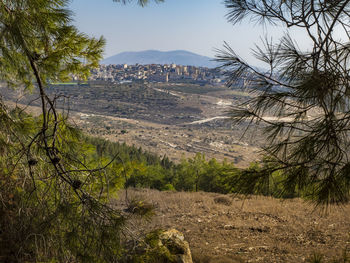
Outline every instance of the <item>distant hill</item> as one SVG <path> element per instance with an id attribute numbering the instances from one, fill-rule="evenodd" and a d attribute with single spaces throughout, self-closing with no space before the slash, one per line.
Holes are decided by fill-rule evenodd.
<path id="1" fill-rule="evenodd" d="M 190 52 L 182 50 L 170 51 L 162 52 L 164 51 L 150 50 L 145 51 L 135 52 L 124 52 L 107 58 L 102 61 L 101 64 L 137 64 L 171 64 L 173 63 L 179 65 L 188 65 L 200 67 L 205 67 L 212 68 L 217 66 L 217 63 L 213 59 L 209 57 L 203 56 Z"/>

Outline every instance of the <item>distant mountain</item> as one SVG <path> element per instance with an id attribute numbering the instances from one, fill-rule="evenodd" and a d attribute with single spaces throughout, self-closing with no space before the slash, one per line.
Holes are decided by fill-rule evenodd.
<path id="1" fill-rule="evenodd" d="M 154 50 L 146 50 L 148 51 L 132 52 L 124 52 L 107 58 L 102 61 L 101 64 L 137 64 L 171 64 L 173 63 L 179 65 L 188 65 L 200 67 L 205 67 L 212 68 L 217 66 L 217 63 L 213 59 L 209 57 L 203 56 L 190 52 L 182 50 L 172 51 L 166 51 L 166 52 Z"/>

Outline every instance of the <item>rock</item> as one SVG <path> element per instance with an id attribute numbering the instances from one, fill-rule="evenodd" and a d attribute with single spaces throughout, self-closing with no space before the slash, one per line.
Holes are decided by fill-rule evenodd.
<path id="1" fill-rule="evenodd" d="M 171 229 L 162 233 L 160 236 L 160 240 L 165 247 L 170 251 L 172 255 L 175 255 L 177 263 L 193 263 L 191 253 L 188 242 L 184 240 L 184 236 L 182 233 L 175 229 Z"/>
<path id="2" fill-rule="evenodd" d="M 235 226 L 231 225 L 224 225 L 224 229 L 227 230 L 231 230 L 235 229 Z"/>
<path id="3" fill-rule="evenodd" d="M 130 244 L 130 252 L 127 256 L 123 262 L 153 262 L 176 263 L 193 263 L 191 253 L 188 242 L 185 241 L 183 234 L 175 229 L 168 230 L 166 231 L 158 229 L 150 232 L 146 235 L 144 239 L 139 241 L 136 245 L 134 244 Z"/>

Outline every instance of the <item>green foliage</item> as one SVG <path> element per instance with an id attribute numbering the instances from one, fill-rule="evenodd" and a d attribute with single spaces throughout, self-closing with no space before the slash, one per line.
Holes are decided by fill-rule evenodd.
<path id="1" fill-rule="evenodd" d="M 70 80 L 71 74 L 75 74 L 83 78 L 86 77 L 92 67 L 98 66 L 98 62 L 102 57 L 102 49 L 105 42 L 102 38 L 98 39 L 90 38 L 79 32 L 71 23 L 70 13 L 66 8 L 68 0 L 54 0 L 50 1 L 38 0 L 29 0 L 27 1 L 14 1 L 1 3 L 0 16 L 0 35 L 1 33 L 0 46 L 1 54 L 0 59 L 1 79 L 13 85 L 18 84 L 25 84 L 28 88 L 32 88 L 36 77 L 33 70 L 34 67 L 40 68 L 40 78 L 43 85 L 49 81 L 65 81 Z"/>
<path id="2" fill-rule="evenodd" d="M 94 137 L 85 137 L 86 142 L 90 143 L 96 147 L 97 157 L 99 158 L 103 157 L 107 158 L 106 162 L 110 161 L 113 157 L 118 156 L 107 170 L 111 171 L 110 182 L 111 185 L 130 187 L 143 187 L 161 190 L 196 191 L 202 191 L 224 193 L 234 192 L 235 188 L 233 184 L 233 179 L 242 171 L 227 161 L 220 163 L 213 159 L 207 161 L 203 154 L 197 153 L 194 158 L 187 159 L 183 158 L 179 164 L 172 163 L 167 156 L 160 157 L 156 155 L 144 151 L 140 148 L 117 143 Z"/>
<path id="3" fill-rule="evenodd" d="M 0 208 L 1 212 L 0 223 L 2 231 L 0 235 L 0 253 L 1 261 L 8 262 L 38 261 L 45 262 L 56 260 L 63 262 L 75 261 L 86 262 L 112 262 L 121 257 L 122 247 L 120 240 L 121 229 L 125 219 L 118 211 L 111 208 L 107 202 L 108 191 L 104 186 L 108 184 L 109 179 L 104 170 L 90 167 L 98 167 L 99 162 L 103 163 L 103 160 L 94 158 L 94 147 L 83 141 L 81 133 L 75 129 L 65 124 L 63 120 L 59 123 L 61 132 L 59 138 L 63 143 L 58 149 L 66 167 L 69 168 L 70 177 L 73 181 L 69 184 L 61 177 L 55 175 L 55 171 L 44 151 L 34 144 L 29 152 L 26 145 L 30 144 L 40 128 L 41 118 L 34 118 L 17 109 L 9 111 L 2 105 L 1 123 L 0 132 L 1 149 L 0 160 L 0 187 L 1 197 Z"/>
<path id="4" fill-rule="evenodd" d="M 236 0 L 226 0 L 224 2 L 228 10 L 227 20 L 235 24 L 247 18 L 280 26 L 290 29 L 297 28 L 303 31 L 310 44 L 309 48 L 302 50 L 288 32 L 276 43 L 266 37 L 253 51 L 253 56 L 265 64 L 267 70 L 260 70 L 250 65 L 241 58 L 226 44 L 224 48 L 218 55 L 226 76 L 228 86 L 246 86 L 255 95 L 243 104 L 233 108 L 231 112 L 232 118 L 237 123 L 245 122 L 258 124 L 262 123 L 268 140 L 264 149 L 267 155 L 273 159 L 276 167 L 283 172 L 284 189 L 293 192 L 294 188 L 308 192 L 309 199 L 323 205 L 345 203 L 350 200 L 349 151 L 349 134 L 348 125 L 350 116 L 349 69 L 349 48 L 348 34 L 350 2 L 345 0 L 333 1 L 303 1 L 281 0 L 276 1 Z M 246 193 L 259 192 L 266 194 L 270 190 L 273 169 L 264 169 L 250 176 L 242 176 L 238 183 L 244 187 Z"/>
<path id="5" fill-rule="evenodd" d="M 168 183 L 164 185 L 161 190 L 164 191 L 175 191 L 176 190 L 174 186 L 172 184 Z"/>
<path id="6" fill-rule="evenodd" d="M 172 162 L 165 156 L 161 157 L 144 151 L 140 148 L 135 147 L 108 141 L 98 138 L 84 136 L 84 140 L 96 148 L 96 153 L 93 153 L 94 158 L 105 158 L 104 164 L 110 162 L 114 156 L 118 156 L 110 166 L 106 168 L 109 180 L 110 190 L 118 189 L 122 187 L 149 188 L 165 191 L 200 191 L 222 193 L 224 194 L 233 193 L 272 196 L 278 198 L 289 198 L 300 197 L 308 199 L 318 185 L 311 182 L 305 181 L 307 170 L 301 166 L 290 169 L 287 172 L 280 169 L 280 165 L 272 158 L 266 157 L 260 162 L 252 163 L 247 169 L 238 169 L 231 163 L 224 161 L 220 163 L 215 159 L 210 159 L 208 162 L 203 154 L 197 153 L 194 158 L 182 159 L 180 163 L 176 164 Z M 294 181 L 298 181 L 297 185 Z"/>
<path id="7" fill-rule="evenodd" d="M 123 249 L 121 234 L 125 218 L 109 204 L 110 189 L 117 190 L 123 183 L 118 173 L 121 169 L 110 156 L 101 156 L 79 131 L 67 124 L 67 117 L 58 113 L 55 107 L 57 97 L 49 98 L 45 92 L 46 84 L 54 82 L 64 82 L 71 79 L 73 74 L 83 80 L 89 73 L 91 68 L 98 66 L 98 62 L 102 57 L 104 39 L 91 38 L 80 32 L 71 24 L 71 13 L 66 9 L 68 0 L 29 0 L 27 1 L 0 1 L 0 79 L 13 86 L 24 85 L 27 89 L 38 88 L 40 95 L 42 115 L 38 118 L 27 115 L 20 109 L 9 111 L 0 100 L 0 184 L 1 190 L 0 215 L 1 237 L 0 257 L 2 262 L 116 262 L 122 257 Z M 139 1 L 143 4 L 147 1 Z"/>
<path id="8" fill-rule="evenodd" d="M 167 156 L 164 156 L 162 160 L 155 154 L 148 152 L 142 150 L 142 148 L 138 148 L 134 146 L 129 146 L 125 144 L 126 143 L 121 144 L 117 142 L 111 142 L 101 138 L 95 137 L 90 137 L 86 136 L 85 139 L 87 142 L 95 146 L 98 156 L 105 156 L 109 158 L 113 158 L 117 153 L 119 158 L 115 161 L 122 160 L 126 162 L 134 161 L 147 163 L 149 165 L 155 165 L 160 164 L 169 168 L 174 164 L 169 160 Z"/>
<path id="9" fill-rule="evenodd" d="M 38 89 L 40 96 L 42 114 L 37 118 L 25 114 L 23 109 L 8 110 L 0 99 L 0 262 L 117 262 L 122 258 L 124 251 L 122 240 L 122 232 L 125 219 L 118 210 L 114 209 L 109 203 L 110 187 L 115 190 L 124 182 L 116 175 L 121 170 L 117 163 L 113 163 L 114 158 L 101 156 L 78 130 L 67 124 L 67 116 L 56 111 L 56 97 L 50 98 L 45 92 L 48 83 L 57 83 L 69 81 L 73 75 L 85 80 L 92 67 L 97 67 L 103 53 L 104 38 L 94 39 L 80 32 L 71 23 L 71 14 L 67 7 L 69 0 L 14 0 L 0 2 L 0 80 L 11 86 L 23 86 L 27 89 Z M 149 1 L 137 1 L 142 6 Z"/>
<path id="10" fill-rule="evenodd" d="M 82 262 L 114 262 L 122 259 L 125 255 L 121 236 L 125 219 L 118 211 L 109 206 L 108 197 L 125 185 L 129 185 L 135 180 L 135 186 L 169 190 L 175 190 L 169 180 L 174 164 L 169 161 L 167 157 L 160 158 L 154 155 L 143 152 L 141 148 L 130 147 L 123 144 L 113 143 L 98 139 L 87 137 L 77 130 L 66 124 L 64 120 L 60 123 L 60 135 L 59 139 L 62 143 L 58 149 L 62 159 L 69 172 L 72 183 L 68 183 L 61 177 L 55 175 L 55 170 L 43 149 L 33 145 L 29 153 L 27 147 L 40 129 L 41 118 L 34 118 L 17 108 L 10 111 L 1 103 L 0 122 L 0 150 L 0 212 L 0 225 L 3 230 L 0 235 L 0 256 L 2 261 L 9 262 L 35 261 L 46 262 L 56 260 L 63 262 L 77 261 Z M 129 207 L 130 212 L 148 218 L 153 215 L 153 206 L 141 200 L 131 200 Z"/>
<path id="11" fill-rule="evenodd" d="M 124 220 L 122 216 L 108 205 L 107 198 L 108 192 L 103 187 L 107 182 L 103 169 L 93 167 L 96 161 L 92 158 L 81 140 L 80 132 L 66 124 L 66 117 L 58 113 L 55 108 L 55 98 L 49 98 L 45 93 L 46 84 L 53 81 L 59 82 L 69 80 L 72 74 L 84 78 L 88 75 L 91 67 L 96 67 L 101 56 L 105 40 L 91 38 L 79 32 L 71 23 L 70 13 L 66 8 L 68 0 L 29 0 L 27 1 L 0 1 L 0 79 L 11 85 L 24 85 L 27 89 L 38 88 L 40 94 L 42 115 L 37 119 L 29 116 L 19 109 L 8 111 L 1 101 L 1 121 L 4 125 L 0 126 L 0 140 L 2 144 L 2 153 L 0 157 L 1 183 L 1 219 L 1 257 L 6 262 L 37 261 L 41 262 L 54 261 L 68 262 L 75 261 L 93 262 L 114 261 L 120 256 L 120 229 Z"/>

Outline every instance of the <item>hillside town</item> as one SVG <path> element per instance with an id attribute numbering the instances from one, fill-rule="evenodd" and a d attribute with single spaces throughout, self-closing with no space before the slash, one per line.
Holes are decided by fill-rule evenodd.
<path id="1" fill-rule="evenodd" d="M 91 70 L 91 75 L 89 78 L 90 81 L 108 81 L 117 83 L 121 83 L 137 81 L 162 82 L 188 82 L 219 84 L 223 82 L 222 74 L 217 69 L 211 68 L 176 65 L 177 64 L 165 65 L 156 64 L 142 65 L 138 64 L 134 65 L 121 64 L 119 65 L 100 65 L 98 68 Z"/>

